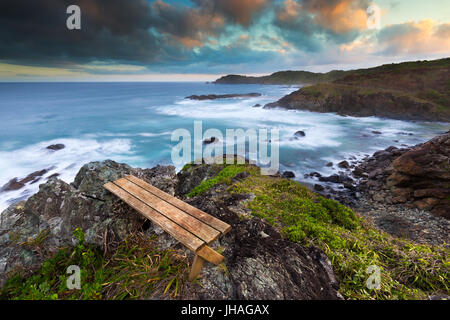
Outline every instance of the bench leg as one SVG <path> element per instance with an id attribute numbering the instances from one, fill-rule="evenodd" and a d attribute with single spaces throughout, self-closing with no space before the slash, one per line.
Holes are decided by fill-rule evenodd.
<path id="1" fill-rule="evenodd" d="M 199 255 L 195 255 L 193 263 L 189 276 L 189 281 L 192 281 L 200 272 L 203 266 L 205 260 L 201 257 Z"/>

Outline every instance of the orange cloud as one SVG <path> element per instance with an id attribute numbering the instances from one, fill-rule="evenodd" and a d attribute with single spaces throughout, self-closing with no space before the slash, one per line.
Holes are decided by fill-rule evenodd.
<path id="1" fill-rule="evenodd" d="M 360 5 L 360 1 L 350 0 L 344 0 L 333 3 L 333 4 L 317 6 L 313 4 L 309 9 L 311 13 L 315 14 L 315 21 L 322 26 L 337 33 L 343 33 L 355 30 L 361 30 L 366 28 L 367 22 L 367 17 L 366 8 Z"/>
<path id="2" fill-rule="evenodd" d="M 434 21 L 430 19 L 426 19 L 418 22 L 410 22 L 403 24 L 389 26 L 382 30 L 379 37 L 380 43 L 385 49 L 387 51 L 398 53 L 450 53 L 450 24 L 438 24 Z"/>
<path id="3" fill-rule="evenodd" d="M 283 21 L 284 22 L 289 22 L 295 20 L 298 16 L 300 12 L 301 8 L 300 4 L 293 0 L 286 0 L 284 3 L 284 7 L 279 11 L 277 16 L 279 20 Z"/>
<path id="4" fill-rule="evenodd" d="M 311 17 L 313 23 L 329 30 L 339 33 L 345 33 L 354 30 L 361 30 L 366 28 L 367 20 L 366 5 L 364 0 L 342 0 L 338 1 L 318 0 L 286 0 L 277 12 L 277 17 L 280 22 L 291 23 L 295 21 L 304 14 Z"/>

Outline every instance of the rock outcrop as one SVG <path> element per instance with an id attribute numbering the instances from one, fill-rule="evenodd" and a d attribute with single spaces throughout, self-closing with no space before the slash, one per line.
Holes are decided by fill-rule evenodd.
<path id="1" fill-rule="evenodd" d="M 82 167 L 71 185 L 54 177 L 40 187 L 39 192 L 26 201 L 18 204 L 12 205 L 0 215 L 0 283 L 4 280 L 8 271 L 14 268 L 33 268 L 38 264 L 50 253 L 56 251 L 58 247 L 74 245 L 76 241 L 73 237 L 73 231 L 79 226 L 86 234 L 86 243 L 102 247 L 106 239 L 118 241 L 125 239 L 130 233 L 140 229 L 145 220 L 138 214 L 130 211 L 122 202 L 103 188 L 103 184 L 129 174 L 135 175 L 142 178 L 169 193 L 173 194 L 177 178 L 174 167 L 166 167 L 160 166 L 150 169 L 135 169 L 123 164 L 119 164 L 112 161 L 90 163 Z M 45 239 L 42 244 L 43 252 L 35 252 L 22 244 L 45 234 Z"/>
<path id="2" fill-rule="evenodd" d="M 214 100 L 219 99 L 238 98 L 245 98 L 258 97 L 262 95 L 259 93 L 247 93 L 245 94 L 226 94 L 218 95 L 214 94 L 204 95 L 192 95 L 185 98 L 185 99 L 198 100 Z"/>
<path id="3" fill-rule="evenodd" d="M 140 169 L 110 161 L 89 163 L 81 168 L 73 183 L 69 184 L 54 177 L 40 187 L 39 192 L 26 201 L 11 206 L 2 213 L 0 224 L 0 285 L 9 276 L 9 271 L 17 269 L 33 270 L 61 246 L 70 246 L 76 243 L 72 236 L 74 228 L 80 227 L 86 234 L 86 243 L 106 249 L 105 244 L 125 239 L 131 233 L 142 231 L 157 236 L 160 248 L 171 247 L 182 249 L 179 243 L 161 229 L 147 221 L 139 214 L 103 188 L 103 184 L 129 174 L 135 175 L 171 194 L 177 193 L 181 197 L 208 177 L 216 175 L 222 168 L 217 165 L 193 165 L 176 176 L 174 167 L 157 166 L 151 169 Z M 196 286 L 187 298 L 200 299 L 339 299 L 343 297 L 337 292 L 338 285 L 329 260 L 323 252 L 316 248 L 306 248 L 283 238 L 278 231 L 261 219 L 251 216 L 243 204 L 253 196 L 249 195 L 232 195 L 226 192 L 226 187 L 219 184 L 200 196 L 187 200 L 193 205 L 230 224 L 232 228 L 230 232 L 214 244 L 222 247 L 226 262 L 226 270 L 207 264 L 202 273 L 201 286 Z M 29 246 L 25 243 L 41 238 L 39 246 Z M 246 178 L 245 172 L 241 172 L 234 179 Z"/>
<path id="4" fill-rule="evenodd" d="M 266 104 L 264 108 L 279 108 L 304 110 L 323 113 L 335 113 L 342 115 L 361 117 L 373 116 L 404 120 L 450 121 L 450 113 L 448 109 L 442 111 L 433 104 L 428 101 L 420 99 L 406 93 L 378 89 L 366 88 L 331 83 L 329 84 L 323 84 L 302 88 L 282 98 L 276 102 Z"/>
<path id="5" fill-rule="evenodd" d="M 361 189 L 369 193 L 373 200 L 390 204 L 403 203 L 410 206 L 429 211 L 436 215 L 450 219 L 450 131 L 422 144 L 418 145 L 412 148 L 399 149 L 394 147 L 390 147 L 384 150 L 376 152 L 371 158 L 367 159 L 353 171 L 354 177 L 361 178 L 360 185 Z"/>

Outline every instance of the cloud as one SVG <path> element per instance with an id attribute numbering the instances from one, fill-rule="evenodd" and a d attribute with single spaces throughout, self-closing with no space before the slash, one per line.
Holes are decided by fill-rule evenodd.
<path id="1" fill-rule="evenodd" d="M 0 59 L 4 61 L 20 61 L 25 64 L 32 64 L 64 65 L 68 63 L 88 61 L 95 59 L 129 60 L 150 62 L 156 61 L 161 53 L 161 44 L 159 39 L 149 32 L 150 22 L 148 18 L 150 14 L 150 8 L 146 0 L 137 0 L 124 2 L 120 0 L 110 0 L 106 2 L 101 0 L 42 0 L 38 1 L 16 0 L 2 0 L 0 6 L 0 19 L 2 23 L 0 30 Z M 77 4 L 82 8 L 81 30 L 74 31 L 66 29 L 66 8 L 71 4 Z"/>
<path id="2" fill-rule="evenodd" d="M 287 0 L 277 7 L 276 16 L 278 25 L 291 29 L 294 27 L 302 30 L 321 31 L 327 31 L 336 34 L 342 34 L 354 31 L 362 30 L 366 28 L 368 2 L 365 0 Z"/>
<path id="3" fill-rule="evenodd" d="M 85 75 L 116 75 L 133 74 L 139 77 L 146 73 L 212 73 L 254 73 L 269 72 L 316 63 L 324 64 L 370 59 L 375 56 L 397 56 L 411 54 L 449 53 L 450 25 L 429 20 L 392 24 L 380 30 L 366 30 L 368 0 L 127 0 L 0 0 L 0 62 L 5 69 L 2 76 L 27 73 L 17 66 L 30 66 L 32 76 L 38 73 L 58 75 L 80 74 Z M 66 8 L 73 3 L 79 5 L 82 13 L 80 31 L 73 31 L 66 29 Z"/>
<path id="4" fill-rule="evenodd" d="M 199 5 L 204 6 L 208 2 L 213 4 L 212 11 L 218 13 L 222 15 L 229 20 L 233 22 L 238 23 L 246 27 L 249 26 L 254 17 L 263 11 L 268 5 L 270 1 L 266 0 L 217 0 L 213 1 L 207 0 L 195 0 Z"/>
<path id="5" fill-rule="evenodd" d="M 414 54 L 421 53 L 450 53 L 450 24 L 438 24 L 434 21 L 430 19 L 428 19 L 415 22 L 410 22 L 392 25 L 386 27 L 381 30 L 378 35 L 378 43 L 383 53 L 395 54 L 406 53 L 410 53 Z"/>
<path id="6" fill-rule="evenodd" d="M 367 14 L 366 12 L 368 5 L 367 1 L 363 0 L 286 0 L 276 6 L 274 25 L 278 27 L 285 38 L 300 50 L 304 50 L 312 52 L 317 52 L 323 50 L 327 46 L 351 42 L 358 37 L 358 35 L 366 29 Z"/>

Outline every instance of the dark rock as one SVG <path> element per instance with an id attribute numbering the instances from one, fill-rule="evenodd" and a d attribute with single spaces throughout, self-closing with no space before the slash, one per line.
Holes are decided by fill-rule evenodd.
<path id="1" fill-rule="evenodd" d="M 179 181 L 178 185 L 177 185 L 175 194 L 178 196 L 184 196 L 190 192 L 204 180 L 208 179 L 215 176 L 223 169 L 224 165 L 207 166 L 200 164 L 191 164 L 189 168 L 185 170 L 182 170 L 177 174 Z"/>
<path id="2" fill-rule="evenodd" d="M 319 184 L 315 184 L 314 186 L 314 190 L 319 192 L 324 191 L 324 187 L 323 186 Z"/>
<path id="3" fill-rule="evenodd" d="M 198 100 L 213 100 L 218 99 L 235 98 L 239 98 L 258 97 L 262 95 L 259 93 L 247 93 L 245 94 L 228 94 L 218 95 L 214 94 L 206 95 L 192 95 L 185 98 L 185 99 Z"/>
<path id="4" fill-rule="evenodd" d="M 387 180 L 387 185 L 394 190 L 400 188 L 407 188 L 412 189 L 415 200 L 413 204 L 420 209 L 430 210 L 434 214 L 450 218 L 450 187 L 450 171 L 448 170 L 450 161 L 450 132 L 436 137 L 426 143 L 419 145 L 404 153 L 392 162 L 393 169 L 392 173 Z"/>
<path id="5" fill-rule="evenodd" d="M 53 151 L 57 151 L 65 148 L 65 145 L 63 144 L 52 144 L 54 145 L 50 145 L 46 147 L 46 149 L 53 150 Z"/>
<path id="6" fill-rule="evenodd" d="M 37 171 L 30 174 L 26 177 L 20 180 L 19 181 L 17 177 L 12 179 L 1 188 L 0 187 L 0 192 L 18 190 L 24 187 L 26 183 L 30 183 L 33 184 L 39 181 L 42 176 L 48 172 L 48 171 L 49 170 L 45 169 L 43 170 Z"/>
<path id="7" fill-rule="evenodd" d="M 374 130 L 370 132 L 374 133 L 372 134 L 377 134 L 378 135 L 382 134 L 382 132 Z"/>
<path id="8" fill-rule="evenodd" d="M 247 171 L 243 171 L 237 174 L 233 177 L 232 182 L 234 183 L 238 181 L 244 180 L 246 178 L 250 176 L 250 173 L 246 172 Z"/>
<path id="9" fill-rule="evenodd" d="M 208 144 L 215 143 L 219 141 L 219 139 L 215 137 L 210 137 L 212 138 L 207 138 L 203 140 L 203 144 Z"/>
<path id="10" fill-rule="evenodd" d="M 322 177 L 324 176 L 319 177 L 319 181 L 326 182 L 338 183 L 340 182 L 340 178 L 339 175 L 335 174 L 334 174 L 332 175 L 331 175 L 327 177 Z"/>
<path id="11" fill-rule="evenodd" d="M 257 107 L 261 107 L 261 104 L 256 104 L 252 106 L 256 108 Z"/>
<path id="12" fill-rule="evenodd" d="M 301 131 L 298 131 L 294 133 L 294 137 L 297 138 L 304 137 L 306 135 L 305 132 L 300 130 Z"/>
<path id="13" fill-rule="evenodd" d="M 49 179 L 55 178 L 61 175 L 59 173 L 55 173 L 51 175 L 46 179 L 50 180 Z"/>
<path id="14" fill-rule="evenodd" d="M 344 161 L 346 160 L 342 161 L 338 163 L 338 167 L 341 168 L 348 169 L 350 167 L 350 163 L 349 165 L 348 161 Z"/>
<path id="15" fill-rule="evenodd" d="M 320 178 L 322 175 L 320 173 L 316 172 L 311 172 L 309 175 L 312 177 L 316 177 Z"/>
<path id="16" fill-rule="evenodd" d="M 3 186 L 0 188 L 0 192 L 11 191 L 18 190 L 25 186 L 24 185 L 24 184 L 18 181 L 17 178 L 13 178 Z"/>
<path id="17" fill-rule="evenodd" d="M 282 175 L 282 177 L 287 178 L 295 178 L 295 174 L 291 171 L 284 171 Z"/>
<path id="18" fill-rule="evenodd" d="M 332 167 L 333 166 L 333 162 L 329 162 L 325 165 L 328 167 Z"/>

